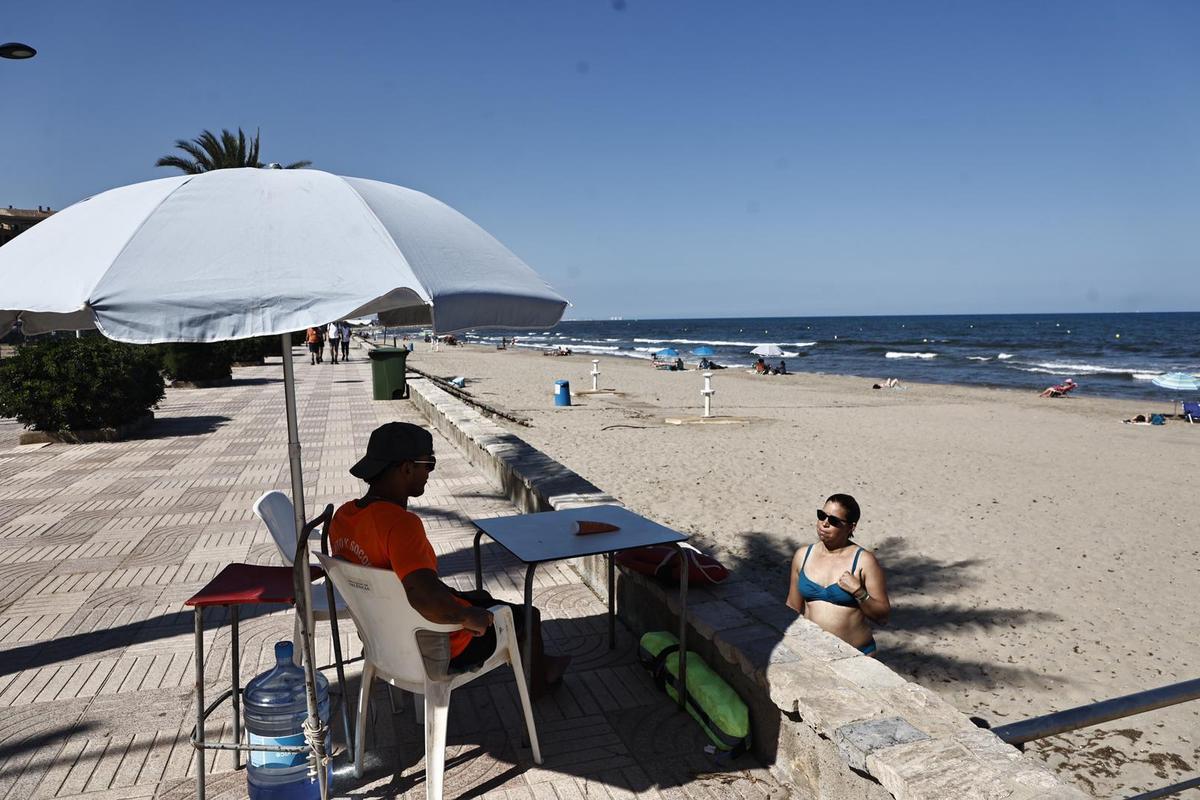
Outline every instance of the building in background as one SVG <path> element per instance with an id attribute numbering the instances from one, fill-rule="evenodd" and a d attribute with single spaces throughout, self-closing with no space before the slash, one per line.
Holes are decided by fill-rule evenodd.
<path id="1" fill-rule="evenodd" d="M 0 208 L 0 247 L 18 235 L 49 216 L 53 213 L 49 207 L 43 209 L 40 205 L 36 210 L 26 209 L 16 209 L 10 206 L 6 209 Z"/>

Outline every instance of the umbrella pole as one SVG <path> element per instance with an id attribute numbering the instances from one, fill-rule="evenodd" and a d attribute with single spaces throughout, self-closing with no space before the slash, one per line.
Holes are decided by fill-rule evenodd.
<path id="1" fill-rule="evenodd" d="M 316 665 L 313 640 L 314 624 L 312 611 L 311 586 L 307 542 L 302 542 L 294 566 L 294 581 L 296 585 L 296 613 L 300 615 L 303 661 L 305 672 L 306 694 L 308 716 L 304 725 L 305 738 L 312 751 L 311 757 L 318 782 L 322 800 L 327 800 L 329 792 L 325 749 L 326 729 L 319 717 L 316 689 Z M 299 440 L 294 368 L 292 356 L 291 332 L 281 335 L 281 350 L 283 362 L 286 415 L 288 432 L 288 451 L 296 531 L 299 537 L 304 537 L 306 520 L 301 465 L 301 449 Z"/>

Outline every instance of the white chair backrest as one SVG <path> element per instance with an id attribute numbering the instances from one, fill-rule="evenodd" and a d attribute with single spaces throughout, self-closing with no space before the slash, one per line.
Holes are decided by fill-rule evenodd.
<path id="1" fill-rule="evenodd" d="M 290 499 L 284 492 L 273 490 L 263 494 L 254 504 L 253 511 L 265 523 L 273 538 L 285 565 L 292 566 L 297 548 L 298 540 L 295 524 L 295 509 Z"/>
<path id="2" fill-rule="evenodd" d="M 358 565 L 321 554 L 316 555 L 340 595 L 344 598 L 356 623 L 358 634 L 364 645 L 366 657 L 375 664 L 382 675 L 404 682 L 423 684 L 427 674 L 416 635 L 417 631 L 449 632 L 459 630 L 461 626 L 432 623 L 418 613 L 410 604 L 403 584 L 392 570 Z"/>

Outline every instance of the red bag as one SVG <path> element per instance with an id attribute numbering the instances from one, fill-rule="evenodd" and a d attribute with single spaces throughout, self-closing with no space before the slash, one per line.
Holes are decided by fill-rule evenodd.
<path id="1" fill-rule="evenodd" d="M 616 562 L 638 573 L 654 577 L 679 581 L 679 551 L 673 545 L 656 545 L 619 552 L 616 556 Z M 717 584 L 729 576 L 729 570 L 716 559 L 685 544 L 683 548 L 688 562 L 688 583 L 704 583 Z"/>

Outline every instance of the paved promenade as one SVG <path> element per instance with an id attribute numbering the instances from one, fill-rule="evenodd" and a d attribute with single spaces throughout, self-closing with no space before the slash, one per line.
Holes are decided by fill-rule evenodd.
<path id="1" fill-rule="evenodd" d="M 182 603 L 229 562 L 279 563 L 270 535 L 249 509 L 263 490 L 288 487 L 282 372 L 279 365 L 235 370 L 234 386 L 201 390 L 169 390 L 152 427 L 135 440 L 113 444 L 17 446 L 18 425 L 0 419 L 0 800 L 69 797 L 127 800 L 194 797 L 195 757 L 187 740 L 194 720 L 193 617 Z M 677 712 L 636 664 L 636 639 L 621 628 L 617 650 L 608 650 L 603 605 L 566 566 L 538 570 L 535 602 L 543 609 L 548 648 L 575 656 L 564 687 L 534 706 L 546 764 L 538 769 L 521 743 L 521 721 L 510 671 L 495 672 L 453 694 L 448 738 L 446 796 L 519 798 L 694 797 L 786 798 L 789 793 L 749 757 L 721 764 L 703 753 L 706 740 L 690 717 Z M 362 486 L 347 473 L 376 425 L 393 419 L 424 422 L 408 402 L 372 402 L 366 354 L 357 350 L 348 364 L 310 366 L 297 349 L 299 415 L 308 512 L 360 495 Z M 464 589 L 473 581 L 470 519 L 515 513 L 508 501 L 435 432 L 439 466 L 414 510 L 423 517 L 447 579 Z M 368 731 L 368 774 L 361 782 L 340 767 L 333 789 L 341 797 L 424 797 L 423 735 L 410 710 L 392 714 L 385 685 L 377 681 Z M 273 664 L 273 643 L 292 636 L 291 610 L 264 606 L 243 608 L 240 646 L 242 683 Z M 228 621 L 212 611 L 206 619 L 207 696 L 226 689 L 231 658 Z M 486 587 L 503 600 L 519 601 L 523 570 L 502 552 L 485 548 Z M 209 797 L 245 797 L 245 772 L 233 771 L 231 754 L 209 751 Z M 229 736 L 228 705 L 210 718 L 208 737 Z M 317 623 L 322 664 L 331 659 L 328 624 Z M 342 645 L 349 658 L 361 650 L 348 620 Z M 349 669 L 350 697 L 357 698 L 358 668 Z"/>

